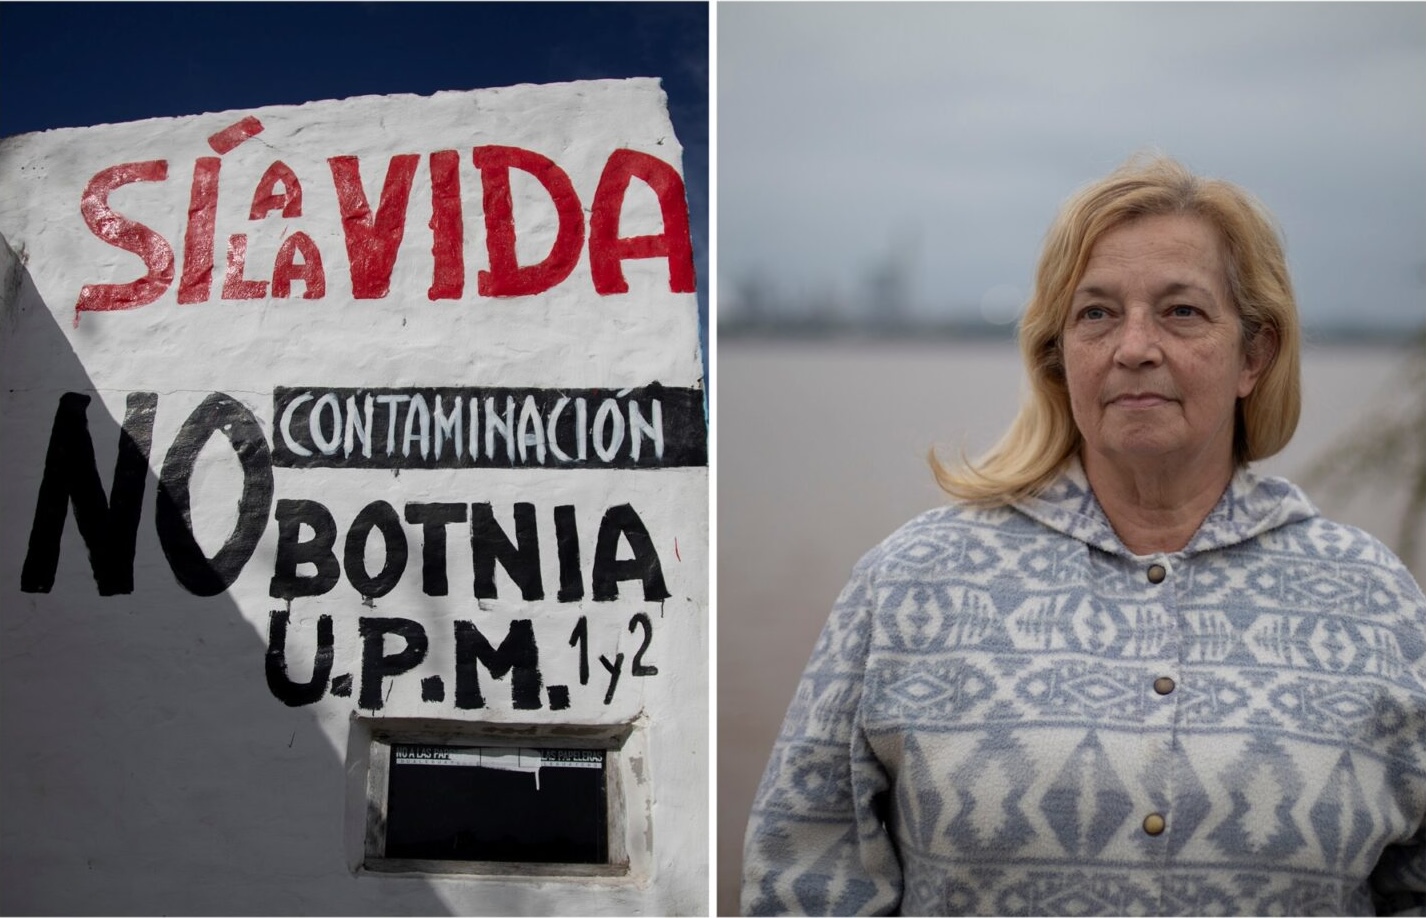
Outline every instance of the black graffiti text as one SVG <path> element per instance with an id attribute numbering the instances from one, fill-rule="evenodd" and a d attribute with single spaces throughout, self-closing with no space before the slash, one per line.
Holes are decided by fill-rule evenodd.
<path id="1" fill-rule="evenodd" d="M 155 504 L 155 527 L 165 557 L 177 581 L 195 595 L 213 596 L 229 588 L 250 558 L 263 534 L 274 491 L 271 455 L 265 434 L 249 409 L 224 393 L 212 393 L 187 417 L 162 463 Z M 73 392 L 62 395 L 56 412 L 21 577 L 22 592 L 47 593 L 53 588 L 66 516 L 71 502 L 100 595 L 132 594 L 136 536 L 146 484 L 157 393 L 139 392 L 129 394 L 109 497 L 105 501 L 86 415 L 91 396 Z M 222 434 L 235 452 L 244 474 L 236 525 L 217 554 L 208 557 L 195 539 L 192 523 L 189 485 L 200 450 L 214 433 Z"/>
<path id="2" fill-rule="evenodd" d="M 410 502 L 399 513 L 383 500 L 365 506 L 348 526 L 338 557 L 338 527 L 328 507 L 313 499 L 277 499 L 278 553 L 268 592 L 273 598 L 291 599 L 328 593 L 343 575 L 363 598 L 382 597 L 394 588 L 407 568 L 410 552 L 405 524 L 420 528 L 421 588 L 429 596 L 448 595 L 447 530 L 454 525 L 466 526 L 472 552 L 471 591 L 477 599 L 499 599 L 495 567 L 505 570 L 525 601 L 544 600 L 538 514 L 533 504 L 520 502 L 512 506 L 513 528 L 503 527 L 491 502 Z M 215 596 L 231 586 L 252 556 L 265 531 L 274 500 L 273 454 L 258 420 L 244 404 L 223 393 L 211 393 L 185 419 L 162 463 L 155 500 L 155 527 L 164 556 L 177 582 L 197 596 Z M 20 579 L 22 592 L 45 593 L 53 590 L 67 514 L 71 504 L 100 596 L 133 593 L 137 533 L 146 486 L 158 394 L 140 391 L 128 395 L 110 493 L 104 495 L 88 421 L 89 395 L 70 392 L 59 398 Z M 661 601 L 669 597 L 654 541 L 640 516 L 629 503 L 608 507 L 601 518 L 587 580 L 583 574 L 574 506 L 554 506 L 543 531 L 552 529 L 559 574 L 557 602 L 584 600 L 587 588 L 595 602 L 617 600 L 623 581 L 639 580 L 645 601 Z M 237 521 L 220 549 L 209 557 L 194 536 L 189 483 L 202 447 L 219 433 L 233 450 L 243 471 Z M 374 530 L 386 548 L 380 568 L 368 570 L 365 550 Z M 622 544 L 627 544 L 633 557 L 619 558 Z"/>
<path id="3" fill-rule="evenodd" d="M 488 706 L 489 681 L 509 679 L 510 704 L 515 710 L 529 710 L 569 708 L 571 684 L 547 684 L 532 620 L 509 620 L 504 635 L 465 619 L 453 622 L 455 667 L 453 698 L 455 709 L 478 710 Z M 357 705 L 370 712 L 384 709 L 392 681 L 412 673 L 425 662 L 431 642 L 422 623 L 401 617 L 362 617 L 357 621 L 361 649 Z M 271 693 L 289 707 L 313 704 L 329 694 L 344 698 L 353 694 L 353 673 L 332 674 L 337 659 L 332 615 L 318 615 L 315 626 L 317 639 L 307 680 L 294 679 L 288 652 L 291 612 L 285 609 L 270 611 L 265 675 Z M 657 675 L 660 670 L 645 660 L 653 641 L 653 622 L 646 613 L 635 613 L 628 621 L 628 631 L 641 633 L 641 643 L 626 674 L 637 679 Z M 590 684 L 588 616 L 580 616 L 569 645 L 579 647 L 578 685 Z M 598 656 L 606 674 L 602 704 L 612 705 L 624 668 L 625 653 L 616 652 L 612 661 L 606 653 Z M 446 699 L 445 678 L 435 673 L 421 679 L 421 696 L 424 703 L 443 703 Z"/>
<path id="4" fill-rule="evenodd" d="M 278 547 L 269 592 L 273 598 L 288 600 L 331 592 L 344 572 L 349 584 L 366 599 L 383 597 L 396 586 L 408 564 L 410 552 L 406 532 L 395 509 L 384 501 L 373 501 L 357 514 L 348 530 L 338 560 L 338 526 L 329 509 L 315 500 L 280 499 L 277 503 Z M 433 597 L 448 595 L 447 526 L 467 523 L 472 558 L 471 591 L 476 599 L 500 599 L 496 565 L 504 570 L 525 602 L 547 599 L 541 566 L 538 515 L 534 503 L 518 502 L 513 505 L 513 536 L 500 524 L 492 503 L 412 503 L 404 505 L 405 521 L 422 527 L 422 592 Z M 594 602 L 616 601 L 622 581 L 639 580 L 644 601 L 659 602 L 669 597 L 658 554 L 644 522 L 630 504 L 606 508 L 600 524 L 589 579 Z M 585 585 L 580 568 L 580 547 L 573 505 L 559 505 L 551 512 L 559 567 L 558 602 L 574 602 L 585 598 Z M 380 533 L 385 559 L 375 574 L 366 565 L 367 545 L 374 529 Z M 633 557 L 620 560 L 620 545 L 627 543 Z M 304 563 L 312 573 L 299 572 Z"/>

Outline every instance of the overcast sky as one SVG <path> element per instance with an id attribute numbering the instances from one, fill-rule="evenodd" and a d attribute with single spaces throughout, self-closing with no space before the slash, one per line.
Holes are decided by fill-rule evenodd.
<path id="1" fill-rule="evenodd" d="M 1076 188 L 1106 174 L 1138 149 L 1161 148 L 1198 172 L 1238 182 L 1263 200 L 1282 225 L 1303 319 L 1311 326 L 1419 327 L 1426 323 L 1426 8 L 1423 3 L 844 3 L 724 3 L 718 7 L 718 267 L 721 315 L 734 317 L 739 285 L 753 279 L 787 299 L 856 303 L 873 272 L 890 265 L 909 281 L 908 301 L 919 314 L 1005 319 L 1029 291 L 1041 239 L 1060 203 Z"/>

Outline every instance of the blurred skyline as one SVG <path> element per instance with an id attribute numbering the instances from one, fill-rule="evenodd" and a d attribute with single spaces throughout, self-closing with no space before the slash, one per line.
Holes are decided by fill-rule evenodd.
<path id="1" fill-rule="evenodd" d="M 1264 201 L 1281 225 L 1303 320 L 1309 331 L 1390 334 L 1426 326 L 1426 110 L 1419 97 L 1426 80 L 1426 3 L 725 3 L 718 6 L 718 245 L 719 322 L 730 331 L 748 323 L 937 322 L 1008 333 L 1029 290 L 1042 239 L 1061 202 L 1138 151 L 1162 150 L 1199 173 L 1235 181 Z"/>

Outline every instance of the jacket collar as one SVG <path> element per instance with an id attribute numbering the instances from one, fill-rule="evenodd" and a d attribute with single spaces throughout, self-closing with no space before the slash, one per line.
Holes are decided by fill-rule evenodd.
<path id="1" fill-rule="evenodd" d="M 1285 479 L 1258 475 L 1246 468 L 1240 468 L 1234 475 L 1219 501 L 1186 546 L 1176 556 L 1185 557 L 1238 544 L 1281 526 L 1317 516 L 1319 512 L 1302 490 Z M 1127 558 L 1136 557 L 1121 543 L 1094 495 L 1077 455 L 1068 461 L 1060 477 L 1038 496 L 1014 503 L 1016 509 L 1046 526 L 1101 550 Z"/>

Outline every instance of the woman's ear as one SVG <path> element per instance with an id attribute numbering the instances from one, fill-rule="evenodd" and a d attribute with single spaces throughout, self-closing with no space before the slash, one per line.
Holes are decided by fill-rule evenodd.
<path id="1" fill-rule="evenodd" d="M 1276 329 L 1272 326 L 1264 324 L 1247 348 L 1237 390 L 1238 398 L 1245 398 L 1253 391 L 1259 378 L 1273 362 L 1278 348 L 1278 337 Z"/>

